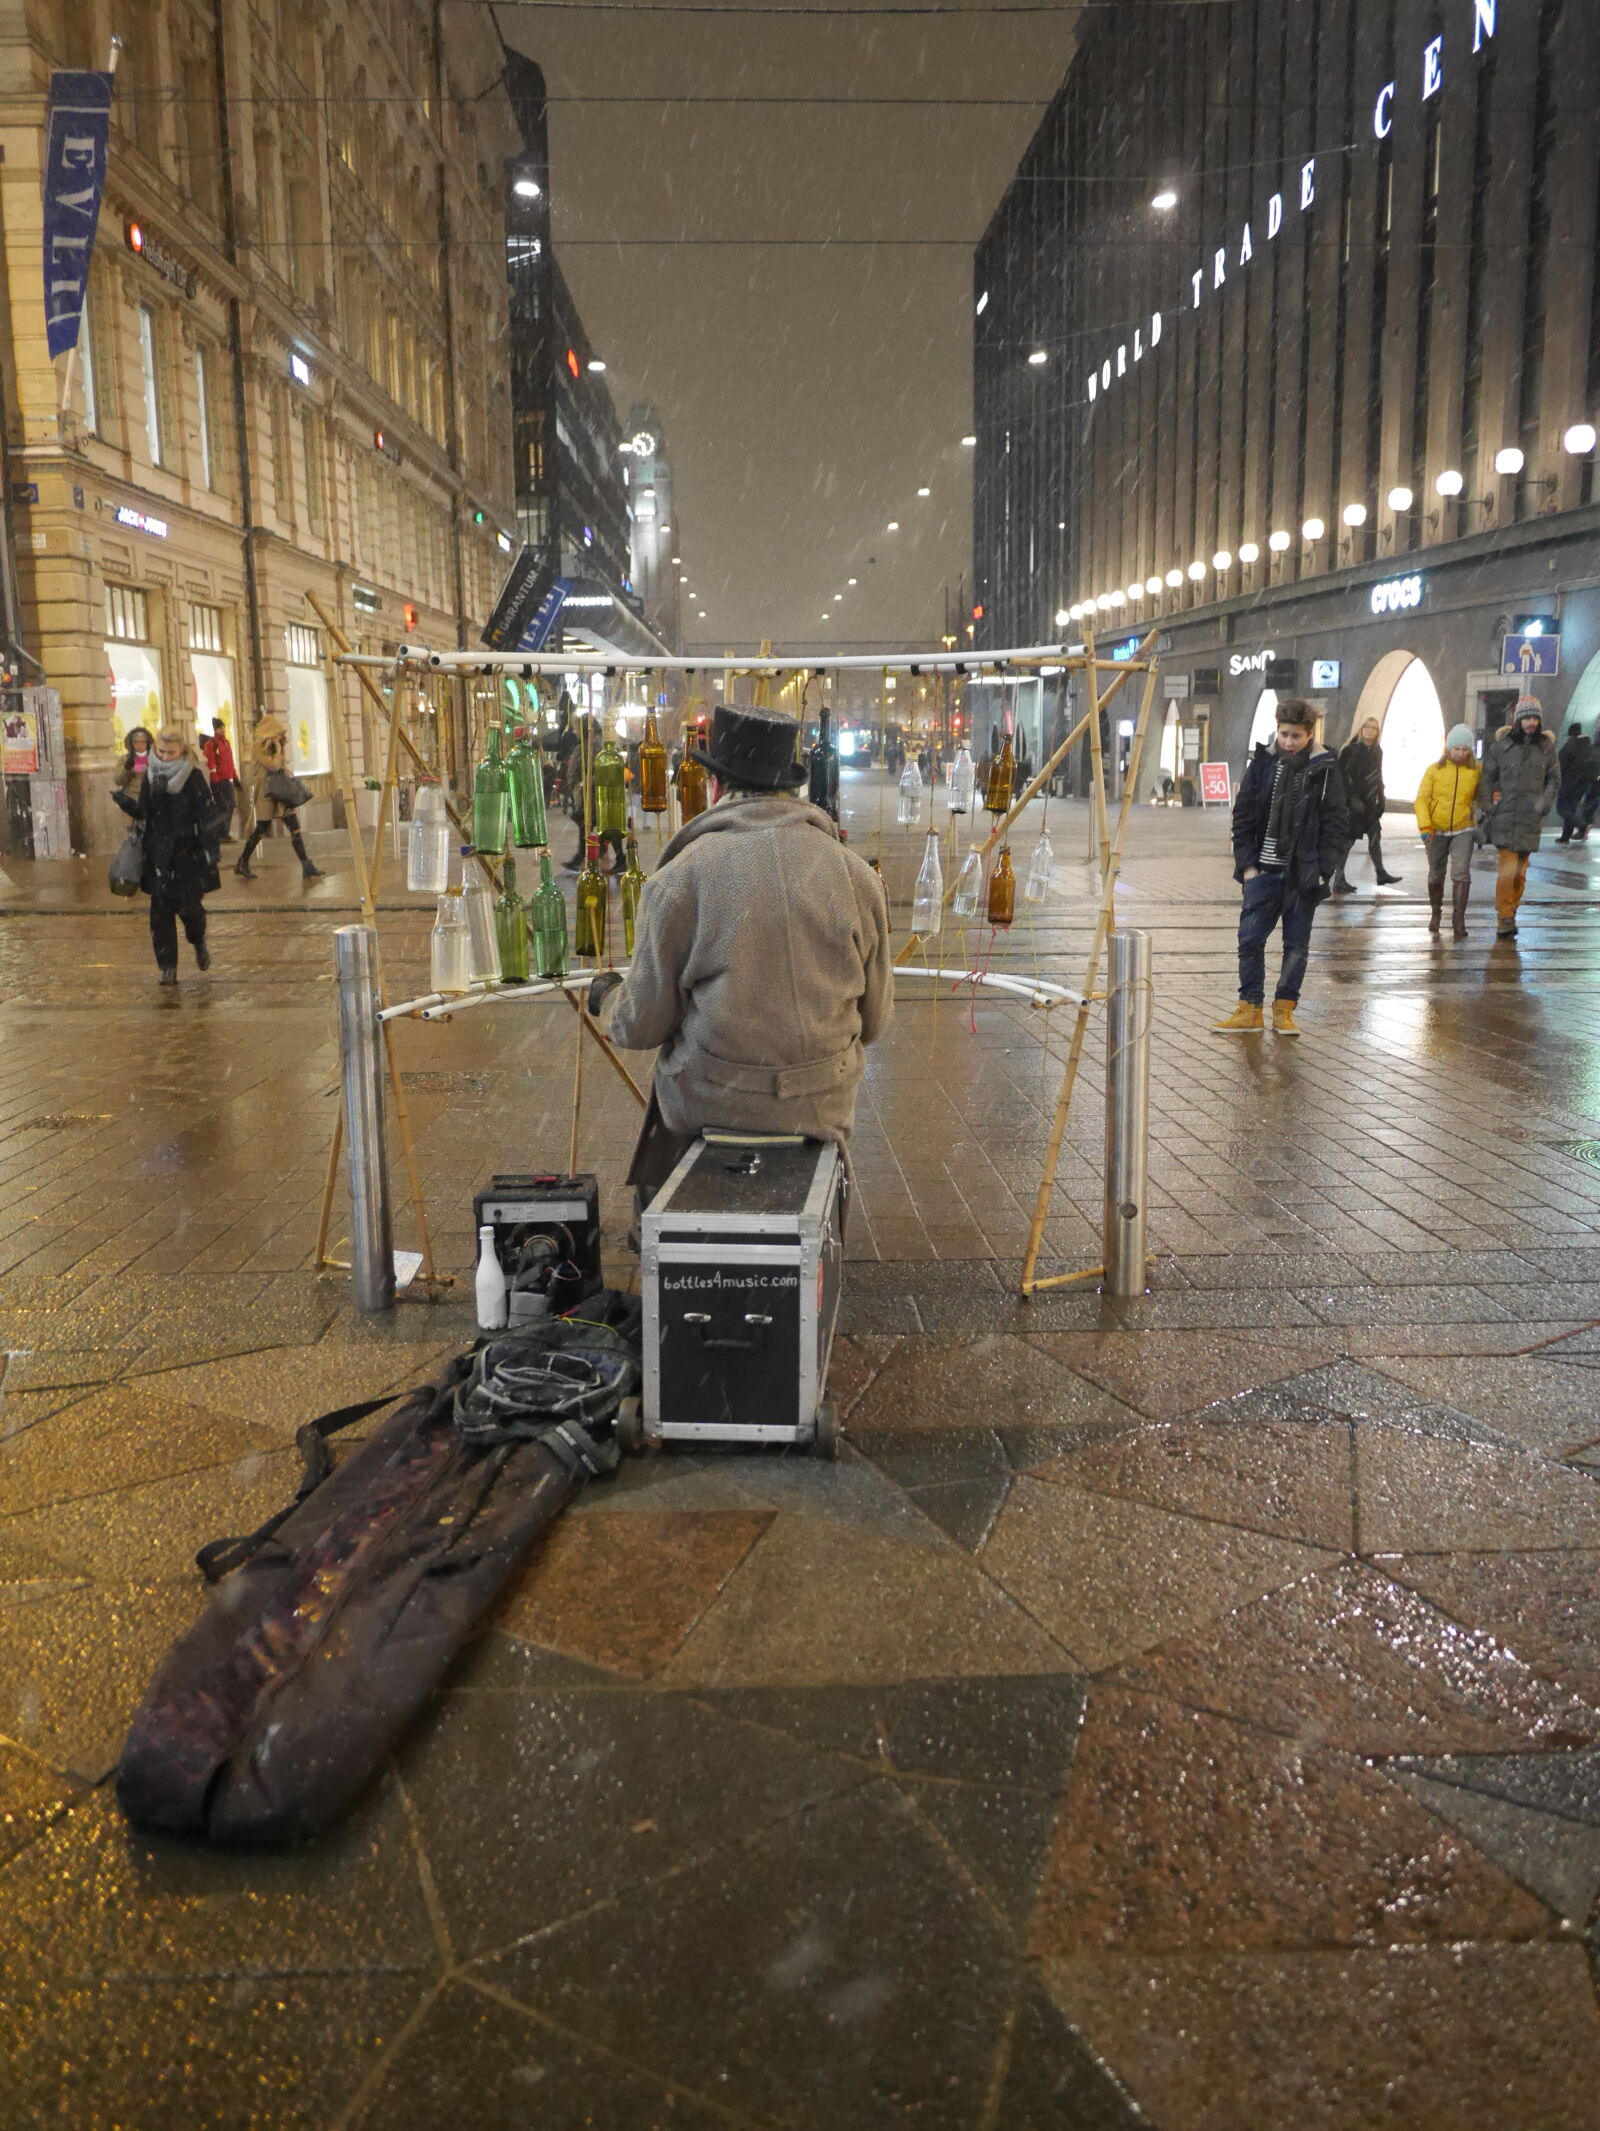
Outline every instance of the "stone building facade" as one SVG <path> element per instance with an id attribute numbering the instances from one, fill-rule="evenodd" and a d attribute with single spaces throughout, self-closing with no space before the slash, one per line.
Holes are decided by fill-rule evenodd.
<path id="1" fill-rule="evenodd" d="M 330 716 L 343 715 L 357 774 L 376 765 L 357 689 L 330 705 L 314 597 L 360 649 L 383 650 L 408 634 L 452 646 L 475 641 L 507 566 L 516 531 L 509 408 L 504 174 L 517 139 L 501 80 L 504 56 L 489 7 L 414 0 L 19 0 L 0 36 L 0 197 L 7 303 L 0 330 L 22 647 L 61 694 L 73 848 L 104 849 L 117 833 L 106 790 L 126 727 L 165 719 L 191 729 L 223 714 L 248 765 L 251 723 L 268 706 L 287 717 L 300 773 L 329 795 Z M 40 177 L 49 70 L 105 67 L 114 28 L 120 38 L 108 177 L 80 351 L 52 365 L 43 338 Z"/>

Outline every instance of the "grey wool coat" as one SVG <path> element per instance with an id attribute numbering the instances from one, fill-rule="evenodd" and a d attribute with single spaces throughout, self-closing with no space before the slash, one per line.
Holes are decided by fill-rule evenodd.
<path id="1" fill-rule="evenodd" d="M 1529 741 L 1515 726 L 1502 727 L 1485 750 L 1477 796 L 1478 810 L 1491 843 L 1498 848 L 1526 854 L 1539 850 L 1543 823 L 1555 803 L 1561 780 L 1554 736 L 1544 728 Z"/>
<path id="2" fill-rule="evenodd" d="M 792 1132 L 845 1144 L 850 1134 L 866 1045 L 878 1039 L 892 1017 L 893 979 L 886 900 L 881 881 L 864 860 L 841 845 L 835 825 L 822 810 L 787 795 L 726 798 L 679 830 L 642 893 L 631 972 L 604 1008 L 605 1031 L 624 1049 L 659 1048 L 653 1086 L 662 1121 L 673 1132 L 692 1134 L 708 1126 L 756 1132 Z"/>

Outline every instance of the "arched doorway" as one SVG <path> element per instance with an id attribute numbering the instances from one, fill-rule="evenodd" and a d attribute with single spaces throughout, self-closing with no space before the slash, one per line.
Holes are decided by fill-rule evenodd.
<path id="1" fill-rule="evenodd" d="M 1600 718 L 1600 654 L 1596 654 L 1579 678 L 1570 701 L 1566 722 L 1578 723 L 1592 736 L 1595 721 Z"/>
<path id="2" fill-rule="evenodd" d="M 1249 739 L 1249 752 L 1253 752 L 1258 745 L 1272 745 L 1276 735 L 1278 696 L 1276 690 L 1264 689 L 1258 699 Z"/>
<path id="3" fill-rule="evenodd" d="M 1386 799 L 1391 803 L 1409 804 L 1414 798 L 1424 770 L 1442 753 L 1445 725 L 1443 710 L 1436 688 L 1423 660 L 1404 650 L 1385 654 L 1369 676 L 1352 717 L 1349 737 L 1354 737 L 1370 717 L 1380 722 Z"/>
<path id="4" fill-rule="evenodd" d="M 1182 772 L 1182 737 L 1179 706 L 1174 702 L 1168 706 L 1160 747 L 1160 770 L 1163 778 L 1171 777 L 1175 787 Z"/>

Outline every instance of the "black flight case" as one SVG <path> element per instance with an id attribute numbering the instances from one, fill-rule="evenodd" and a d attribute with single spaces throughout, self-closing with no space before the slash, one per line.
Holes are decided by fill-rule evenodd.
<path id="1" fill-rule="evenodd" d="M 840 1291 L 848 1175 L 836 1145 L 798 1138 L 707 1132 L 689 1149 L 642 1218 L 643 1413 L 632 1425 L 647 1443 L 688 1442 L 807 1446 L 826 1458 L 837 1455 L 836 1419 L 824 1396 Z"/>

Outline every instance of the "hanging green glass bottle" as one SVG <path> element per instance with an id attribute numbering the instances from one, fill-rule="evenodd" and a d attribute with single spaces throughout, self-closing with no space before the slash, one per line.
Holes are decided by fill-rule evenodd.
<path id="1" fill-rule="evenodd" d="M 652 708 L 647 710 L 643 737 L 638 751 L 639 804 L 642 812 L 659 815 L 668 809 L 668 771 L 667 752 L 660 738 L 656 712 Z"/>
<path id="2" fill-rule="evenodd" d="M 529 974 L 528 906 L 517 890 L 514 858 L 508 851 L 503 861 L 503 890 L 494 907 L 502 982 L 527 982 Z"/>
<path id="3" fill-rule="evenodd" d="M 625 844 L 627 864 L 619 883 L 626 955 L 631 957 L 634 951 L 637 912 L 646 877 L 639 863 L 636 835 L 631 826 Z"/>
<path id="4" fill-rule="evenodd" d="M 558 979 L 566 975 L 568 964 L 568 932 L 566 902 L 561 889 L 554 880 L 549 851 L 541 853 L 541 883 L 527 907 L 533 949 L 534 971 L 540 979 Z"/>
<path id="5" fill-rule="evenodd" d="M 599 867 L 600 846 L 597 834 L 586 838 L 584 863 L 576 882 L 575 952 L 580 959 L 587 958 L 598 964 L 605 960 L 607 919 L 607 882 Z"/>
<path id="6" fill-rule="evenodd" d="M 599 838 L 622 837 L 627 831 L 626 766 L 615 745 L 614 739 L 607 735 L 593 761 L 593 833 Z"/>
<path id="7" fill-rule="evenodd" d="M 510 815 L 513 841 L 518 848 L 538 848 L 548 843 L 548 835 L 541 759 L 528 729 L 519 729 L 506 761 L 509 784 Z"/>
<path id="8" fill-rule="evenodd" d="M 501 730 L 499 724 L 491 724 L 488 729 L 486 753 L 475 774 L 472 817 L 473 849 L 481 855 L 497 857 L 505 851 L 507 839 L 510 779 L 501 754 Z"/>

